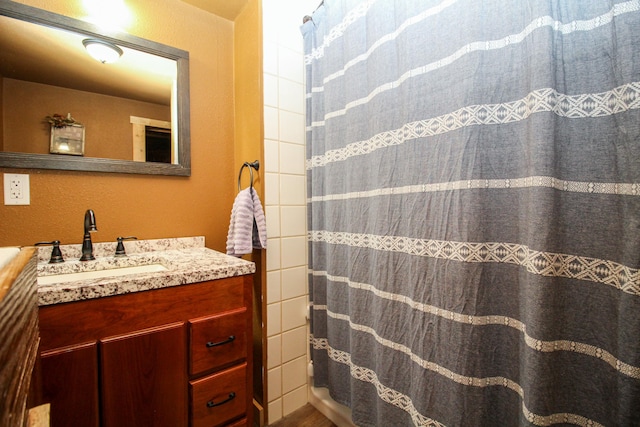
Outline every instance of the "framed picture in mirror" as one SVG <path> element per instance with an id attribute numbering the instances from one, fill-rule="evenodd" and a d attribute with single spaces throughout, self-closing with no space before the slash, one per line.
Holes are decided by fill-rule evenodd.
<path id="1" fill-rule="evenodd" d="M 70 124 L 63 127 L 58 127 L 52 126 L 51 130 L 50 154 L 62 154 L 80 156 L 84 156 L 85 129 L 84 125 L 76 124 Z"/>

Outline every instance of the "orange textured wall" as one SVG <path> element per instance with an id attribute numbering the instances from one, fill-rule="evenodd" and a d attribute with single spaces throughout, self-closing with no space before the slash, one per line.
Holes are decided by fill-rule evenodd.
<path id="1" fill-rule="evenodd" d="M 249 0 L 235 21 L 235 68 L 236 72 L 235 89 L 236 120 L 235 137 L 236 141 L 235 150 L 239 165 L 246 161 L 261 160 L 261 167 L 258 173 L 254 173 L 254 186 L 264 204 L 264 160 L 263 149 L 264 143 L 263 122 L 261 118 L 263 114 L 262 47 L 262 16 L 260 0 Z M 253 253 L 243 257 L 256 263 L 257 272 L 253 278 L 253 294 L 254 298 L 253 311 L 253 344 L 254 366 L 253 376 L 254 398 L 265 409 L 260 418 L 267 419 L 267 405 L 265 401 L 266 379 L 262 369 L 266 364 L 266 292 L 266 250 L 254 250 Z M 245 168 L 243 172 L 242 187 L 249 186 L 249 171 Z"/>
<path id="2" fill-rule="evenodd" d="M 3 122 L 4 121 L 0 120 L 0 151 L 3 150 L 4 145 L 3 136 Z M 0 76 L 0 99 L 2 99 L 3 95 L 3 78 L 1 74 Z M 0 102 L 0 117 L 3 117 L 3 104 L 4 103 Z"/>
<path id="3" fill-rule="evenodd" d="M 178 0 L 132 0 L 127 2 L 136 24 L 127 30 L 132 34 L 182 49 L 190 52 L 191 150 L 192 177 L 172 177 L 0 168 L 0 173 L 26 173 L 30 174 L 31 206 L 0 206 L 0 246 L 15 245 L 30 245 L 38 241 L 58 239 L 64 244 L 81 243 L 84 211 L 91 207 L 95 212 L 99 231 L 93 234 L 94 242 L 115 241 L 117 236 L 134 235 L 141 239 L 204 235 L 208 247 L 224 252 L 230 212 L 236 190 L 237 166 L 234 158 L 233 23 Z M 85 13 L 79 0 L 20 0 L 19 2 L 76 18 L 82 19 Z"/>
<path id="4" fill-rule="evenodd" d="M 85 143 L 84 152 L 85 156 L 126 160 L 133 160 L 133 134 L 130 116 L 142 117 L 165 121 L 171 121 L 171 111 L 169 106 L 144 102 L 100 94 L 12 79 L 4 79 L 4 102 L 12 108 L 5 108 L 4 151 L 49 154 L 51 126 L 43 120 L 46 116 L 56 113 L 64 115 L 72 112 L 72 117 L 85 126 Z M 26 126 L 25 123 L 39 124 L 35 126 Z"/>
<path id="5" fill-rule="evenodd" d="M 262 121 L 255 118 L 263 116 L 262 45 L 262 36 L 261 5 L 258 0 L 250 0 L 235 21 L 235 44 L 237 52 L 234 59 L 236 72 L 235 89 L 236 121 L 235 136 L 236 143 L 235 148 L 236 158 L 240 159 L 239 166 L 246 161 L 263 160 L 264 139 Z M 254 173 L 254 184 L 261 198 L 264 199 L 264 164 L 258 173 Z M 242 182 L 243 188 L 249 185 L 250 181 L 248 172 L 245 167 Z"/>

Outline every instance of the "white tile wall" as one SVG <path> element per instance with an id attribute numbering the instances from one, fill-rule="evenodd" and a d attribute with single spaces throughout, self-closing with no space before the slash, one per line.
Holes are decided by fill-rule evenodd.
<path id="1" fill-rule="evenodd" d="M 306 315 L 308 298 L 307 291 L 306 189 L 305 166 L 304 76 L 302 36 L 299 29 L 304 15 L 311 15 L 321 0 L 263 0 L 263 41 L 265 164 L 265 211 L 268 231 L 267 256 L 267 380 L 268 424 L 272 423 L 294 411 L 307 403 L 307 326 Z"/>
<path id="2" fill-rule="evenodd" d="M 283 367 L 278 366 L 268 371 L 268 395 L 275 395 L 280 396 L 282 393 L 282 378 L 283 376 L 281 372 Z"/>
<path id="3" fill-rule="evenodd" d="M 278 173 L 279 171 L 279 161 L 280 163 L 279 154 L 279 142 L 276 140 L 272 140 L 266 139 L 264 143 L 265 147 L 264 160 L 265 160 L 264 169 L 265 172 Z"/>
<path id="4" fill-rule="evenodd" d="M 282 347 L 280 356 L 282 362 L 287 362 L 306 355 L 307 347 L 307 341 L 306 336 L 307 330 L 306 325 L 301 327 L 293 329 L 289 331 L 283 332 L 281 342 Z"/>
<path id="5" fill-rule="evenodd" d="M 271 205 L 265 207 L 265 214 L 267 230 L 267 239 L 280 237 L 281 233 L 280 226 L 281 222 L 280 217 L 280 209 L 278 205 Z"/>
<path id="6" fill-rule="evenodd" d="M 281 302 L 269 304 L 267 306 L 267 320 L 268 318 L 267 327 L 267 337 L 270 337 L 276 334 L 280 334 L 282 330 L 281 325 Z"/>
<path id="7" fill-rule="evenodd" d="M 305 267 L 298 267 L 281 270 L 281 276 L 279 277 L 281 281 L 281 298 L 284 300 L 306 295 L 308 293 L 307 284 L 307 271 Z"/>
<path id="8" fill-rule="evenodd" d="M 280 143 L 279 158 L 280 172 L 286 174 L 305 175 L 305 147 L 301 145 L 290 143 L 285 143 Z"/>
<path id="9" fill-rule="evenodd" d="M 267 242 L 267 271 L 271 271 L 280 269 L 281 262 L 280 245 L 280 239 L 276 238 L 269 238 Z"/>
<path id="10" fill-rule="evenodd" d="M 286 331 L 306 325 L 307 302 L 307 296 L 281 301 L 281 310 L 282 320 L 280 324 L 282 331 Z"/>
<path id="11" fill-rule="evenodd" d="M 304 93 L 302 84 L 284 78 L 280 78 L 278 81 L 278 107 L 284 111 L 285 116 L 287 112 L 296 113 L 291 115 L 290 120 L 295 120 L 296 124 L 293 126 L 297 131 L 300 127 L 298 123 L 299 119 L 298 115 L 304 114 Z M 292 142 L 296 142 L 295 138 Z"/>
<path id="12" fill-rule="evenodd" d="M 271 373 L 273 370 L 273 368 L 279 367 L 282 363 L 282 358 L 281 354 L 282 348 L 282 336 L 278 334 L 268 338 L 267 355 L 267 368 Z M 278 381 L 282 381 L 279 378 Z"/>
<path id="13" fill-rule="evenodd" d="M 305 385 L 306 385 L 306 365 L 307 367 L 306 357 L 301 357 L 285 363 L 282 366 L 282 392 L 285 394 Z"/>
<path id="14" fill-rule="evenodd" d="M 299 64 L 300 52 L 280 46 L 278 53 L 278 67 L 279 65 L 278 73 L 280 77 L 293 82 L 302 82 L 303 80 L 304 69 Z"/>
<path id="15" fill-rule="evenodd" d="M 279 174 L 280 182 L 280 186 L 279 205 L 286 205 L 305 206 L 305 200 L 306 180 L 304 175 L 299 175 Z"/>
<path id="16" fill-rule="evenodd" d="M 263 80 L 264 84 L 264 105 L 267 106 L 278 107 L 278 102 L 279 90 L 278 79 L 276 76 L 268 74 L 264 74 Z"/>
<path id="17" fill-rule="evenodd" d="M 279 136 L 279 112 L 276 107 L 264 106 L 264 130 L 265 138 L 269 139 L 278 140 Z"/>
<path id="18" fill-rule="evenodd" d="M 269 419 L 266 423 L 270 424 L 282 418 L 283 416 L 283 402 L 282 398 L 278 398 L 268 402 L 268 409 Z"/>
<path id="19" fill-rule="evenodd" d="M 306 210 L 304 206 L 282 206 L 280 211 L 282 219 L 281 235 L 284 237 L 289 236 L 300 236 L 305 234 L 306 226 Z"/>
<path id="20" fill-rule="evenodd" d="M 278 302 L 282 300 L 281 272 L 281 270 L 274 270 L 267 273 L 267 304 L 270 304 Z"/>
<path id="21" fill-rule="evenodd" d="M 280 140 L 295 143 L 300 143 L 300 141 L 304 141 L 305 134 L 304 127 L 304 115 L 300 113 L 282 110 L 279 110 L 279 124 Z"/>
<path id="22" fill-rule="evenodd" d="M 291 268 L 297 266 L 305 265 L 307 260 L 306 253 L 306 237 L 302 236 L 296 237 L 287 237 L 281 239 L 281 268 Z"/>
<path id="23" fill-rule="evenodd" d="M 266 193 L 264 198 L 266 206 L 278 206 L 280 203 L 280 174 L 276 173 L 265 172 L 265 189 Z"/>
<path id="24" fill-rule="evenodd" d="M 268 40 L 265 36 L 263 48 L 263 69 L 264 73 L 268 73 L 273 75 L 275 77 L 278 73 L 278 47 L 277 42 Z M 264 27 L 265 34 L 269 33 L 269 28 Z"/>
<path id="25" fill-rule="evenodd" d="M 294 390 L 284 395 L 282 401 L 283 409 L 283 413 L 288 414 L 292 413 L 297 409 L 305 405 L 308 402 L 307 389 L 306 383 L 305 385 Z"/>

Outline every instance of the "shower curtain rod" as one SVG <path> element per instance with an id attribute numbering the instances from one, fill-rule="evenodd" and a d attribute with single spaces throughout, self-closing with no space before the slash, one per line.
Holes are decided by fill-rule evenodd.
<path id="1" fill-rule="evenodd" d="M 303 24 L 307 22 L 313 18 L 309 15 L 305 15 L 303 18 Z M 324 3 L 324 0 L 322 0 L 315 10 L 316 10 L 321 7 Z"/>

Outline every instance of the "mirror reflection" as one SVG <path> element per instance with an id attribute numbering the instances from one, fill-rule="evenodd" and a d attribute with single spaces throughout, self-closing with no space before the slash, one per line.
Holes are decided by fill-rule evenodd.
<path id="1" fill-rule="evenodd" d="M 0 167 L 40 167 L 44 168 L 136 173 L 156 173 L 174 175 L 189 175 L 188 90 L 188 53 L 126 34 L 115 37 L 101 34 L 93 25 L 30 7 L 1 0 L 0 5 L 0 39 L 0 86 L 1 92 Z M 96 61 L 86 49 L 95 42 L 102 48 L 112 45 L 113 61 L 102 58 Z"/>

